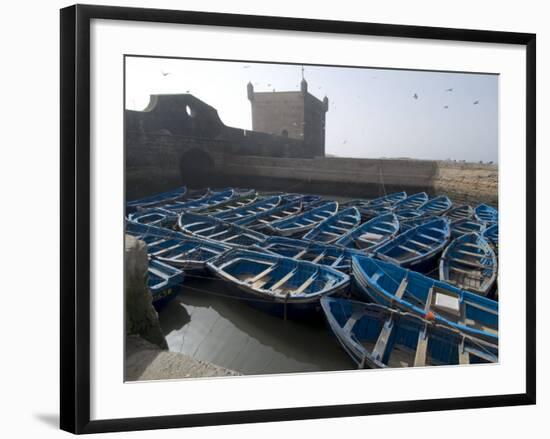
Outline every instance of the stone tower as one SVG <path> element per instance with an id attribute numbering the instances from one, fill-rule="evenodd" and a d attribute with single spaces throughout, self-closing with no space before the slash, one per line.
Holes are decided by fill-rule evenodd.
<path id="1" fill-rule="evenodd" d="M 328 110 L 328 99 L 326 95 L 322 101 L 308 92 L 308 82 L 302 77 L 300 91 L 264 92 L 255 92 L 253 85 L 249 82 L 247 86 L 247 95 L 251 103 L 252 113 L 252 130 L 278 135 L 304 141 L 304 149 L 308 157 L 325 156 L 325 115 Z"/>

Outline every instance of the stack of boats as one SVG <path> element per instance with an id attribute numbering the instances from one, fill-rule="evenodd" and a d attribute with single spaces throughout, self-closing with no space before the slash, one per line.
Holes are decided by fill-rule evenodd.
<path id="1" fill-rule="evenodd" d="M 187 275 L 200 272 L 203 277 L 213 276 L 227 284 L 223 292 L 282 318 L 305 319 L 323 314 L 336 338 L 358 367 L 397 367 L 494 362 L 498 361 L 498 307 L 497 296 L 498 252 L 498 210 L 488 205 L 455 205 L 445 194 L 431 198 L 424 192 L 411 195 L 400 192 L 369 200 L 359 199 L 343 203 L 314 195 L 287 193 L 260 193 L 253 189 L 234 188 L 191 190 L 181 187 L 167 192 L 128 202 L 126 208 L 126 232 L 147 243 L 149 262 L 149 284 L 155 306 L 159 307 L 182 290 Z"/>

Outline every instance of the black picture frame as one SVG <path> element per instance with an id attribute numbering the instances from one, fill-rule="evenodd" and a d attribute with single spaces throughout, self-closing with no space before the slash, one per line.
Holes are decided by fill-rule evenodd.
<path id="1" fill-rule="evenodd" d="M 322 20 L 133 8 L 75 5 L 61 10 L 60 30 L 61 140 L 61 213 L 61 277 L 60 424 L 62 429 L 74 433 L 89 433 L 262 422 L 357 416 L 394 413 L 417 412 L 535 404 L 536 394 L 536 166 L 536 40 L 535 34 Z M 216 413 L 189 414 L 121 419 L 90 420 L 90 148 L 90 23 L 92 19 L 121 20 L 283 30 L 429 39 L 521 45 L 526 47 L 526 201 L 526 292 L 526 393 L 503 395 L 292 408 Z"/>

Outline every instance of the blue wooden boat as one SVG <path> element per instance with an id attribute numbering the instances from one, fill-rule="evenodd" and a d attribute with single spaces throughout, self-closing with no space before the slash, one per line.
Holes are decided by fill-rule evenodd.
<path id="1" fill-rule="evenodd" d="M 187 271 L 200 271 L 205 269 L 206 262 L 212 260 L 231 248 L 216 242 L 195 238 L 176 231 L 163 229 L 158 227 L 127 222 L 125 232 L 132 235 L 146 243 L 149 257 L 154 258 L 169 265 Z"/>
<path id="2" fill-rule="evenodd" d="M 343 272 L 349 273 L 351 268 L 351 256 L 358 252 L 340 246 L 284 237 L 274 236 L 268 238 L 262 244 L 257 246 L 258 250 L 271 253 L 277 255 L 310 262 L 323 265 L 326 265 Z"/>
<path id="3" fill-rule="evenodd" d="M 363 224 L 355 228 L 338 240 L 336 244 L 344 247 L 368 252 L 372 248 L 380 245 L 392 239 L 399 231 L 399 222 L 395 214 L 390 213 L 385 215 L 378 216 Z"/>
<path id="4" fill-rule="evenodd" d="M 481 236 L 476 233 L 468 233 L 452 241 L 442 254 L 439 267 L 439 276 L 440 280 L 454 285 L 459 288 L 473 292 L 480 295 L 487 296 L 496 281 L 497 273 L 497 260 L 496 255 L 490 244 Z"/>
<path id="5" fill-rule="evenodd" d="M 451 236 L 453 239 L 469 233 L 475 233 L 482 234 L 485 229 L 485 224 L 477 221 L 474 219 L 462 219 L 455 222 L 451 223 Z"/>
<path id="6" fill-rule="evenodd" d="M 360 205 L 355 207 L 359 209 L 360 214 L 363 220 L 369 220 L 375 217 L 392 213 L 394 210 L 393 206 L 389 204 L 384 204 L 380 205 L 373 206 L 365 205 Z"/>
<path id="7" fill-rule="evenodd" d="M 483 237 L 492 245 L 498 257 L 498 243 L 499 239 L 498 232 L 498 223 L 490 226 L 485 229 L 483 233 Z"/>
<path id="8" fill-rule="evenodd" d="M 450 238 L 450 233 L 449 220 L 445 218 L 436 218 L 426 223 L 411 229 L 397 236 L 386 243 L 371 249 L 372 254 L 378 258 L 405 267 L 410 267 L 420 271 L 428 266 L 440 255 Z"/>
<path id="9" fill-rule="evenodd" d="M 200 214 L 217 216 L 217 215 L 237 209 L 243 207 L 247 206 L 253 203 L 257 200 L 257 195 L 256 191 L 252 190 L 246 193 L 237 194 L 223 202 L 217 203 L 194 209 L 192 210 L 196 213 L 200 213 Z"/>
<path id="10" fill-rule="evenodd" d="M 212 194 L 210 188 L 199 188 L 197 189 L 188 189 L 184 196 L 181 199 L 181 201 L 190 201 L 199 199 Z"/>
<path id="11" fill-rule="evenodd" d="M 403 191 L 404 192 L 399 192 L 390 194 L 374 199 L 373 199 L 368 202 L 368 206 L 371 207 L 385 205 L 390 205 L 392 206 L 401 201 L 405 200 L 407 197 L 407 193 Z"/>
<path id="12" fill-rule="evenodd" d="M 279 205 L 270 210 L 262 212 L 252 216 L 236 220 L 234 223 L 253 230 L 260 230 L 265 231 L 268 224 L 281 220 L 292 217 L 302 212 L 303 204 L 301 200 L 286 202 Z"/>
<path id="13" fill-rule="evenodd" d="M 412 195 L 398 202 L 393 206 L 395 210 L 402 210 L 417 209 L 428 201 L 429 197 L 425 192 L 421 192 Z"/>
<path id="14" fill-rule="evenodd" d="M 133 222 L 145 225 L 155 226 L 162 227 L 168 229 L 172 229 L 177 223 L 178 217 L 174 212 L 160 208 L 153 208 L 143 211 L 139 211 L 132 213 L 128 216 L 128 219 Z"/>
<path id="15" fill-rule="evenodd" d="M 313 241 L 325 243 L 332 243 L 336 241 L 344 235 L 358 226 L 361 221 L 361 216 L 357 208 L 352 207 L 343 210 L 328 218 L 309 231 L 306 235 L 303 236 L 303 239 Z"/>
<path id="16" fill-rule="evenodd" d="M 255 244 L 259 244 L 265 240 L 266 236 L 256 231 L 251 230 L 235 224 L 225 222 L 213 217 L 189 212 L 184 212 L 179 216 L 178 223 L 178 228 L 186 234 L 197 237 L 215 241 L 234 247 L 248 247 Z"/>
<path id="17" fill-rule="evenodd" d="M 467 219 L 472 219 L 474 216 L 474 209 L 469 205 L 460 205 L 462 206 L 455 207 L 445 213 L 446 217 L 450 218 L 452 223 L 460 220 Z"/>
<path id="18" fill-rule="evenodd" d="M 429 277 L 415 271 L 405 269 L 394 264 L 361 255 L 353 255 L 352 260 L 352 271 L 356 293 L 370 301 L 407 312 L 412 312 L 436 323 L 447 325 L 474 337 L 482 339 L 494 344 L 498 344 L 498 302 L 489 299 L 460 289 L 452 285 Z"/>
<path id="19" fill-rule="evenodd" d="M 493 224 L 498 222 L 498 210 L 492 207 L 485 204 L 479 204 L 475 209 L 475 218 L 479 221 L 488 224 Z"/>
<path id="20" fill-rule="evenodd" d="M 428 217 L 426 214 L 422 213 L 415 209 L 399 209 L 394 211 L 393 212 L 399 221 L 400 222 L 407 221 L 415 219 L 422 217 Z"/>
<path id="21" fill-rule="evenodd" d="M 326 296 L 321 298 L 321 303 L 327 322 L 340 344 L 359 368 L 417 367 L 447 365 L 494 363 L 498 361 L 498 346 L 466 335 L 455 329 L 439 324 L 435 324 L 411 313 L 405 313 L 376 304 L 369 304 L 336 297 Z"/>
<path id="22" fill-rule="evenodd" d="M 154 307 L 159 309 L 173 298 L 180 292 L 181 286 L 184 280 L 184 272 L 181 270 L 165 263 L 155 259 L 149 259 L 148 272 L 148 279 L 147 284 L 152 296 L 152 302 Z"/>
<path id="23" fill-rule="evenodd" d="M 230 210 L 212 214 L 216 217 L 227 222 L 235 222 L 252 217 L 263 212 L 270 211 L 279 205 L 281 201 L 281 196 L 271 196 L 269 197 L 264 197 L 254 202 L 244 206 Z"/>
<path id="24" fill-rule="evenodd" d="M 194 200 L 179 202 L 178 201 L 163 205 L 162 208 L 168 210 L 178 213 L 186 211 L 190 211 L 212 206 L 222 203 L 236 196 L 236 194 L 234 190 L 231 189 L 226 191 L 209 194 L 201 198 Z"/>
<path id="25" fill-rule="evenodd" d="M 435 215 L 442 215 L 446 212 L 451 209 L 453 204 L 451 200 L 446 196 L 438 196 L 428 201 L 418 208 L 418 211 L 424 214 Z"/>
<path id="26" fill-rule="evenodd" d="M 407 219 L 399 219 L 400 227 L 400 233 L 403 233 L 418 226 L 423 225 L 438 217 L 433 215 L 425 214 L 419 214 L 418 216 L 413 218 Z M 396 216 L 400 217 L 398 216 L 396 212 Z"/>
<path id="27" fill-rule="evenodd" d="M 272 233 L 287 236 L 293 236 L 310 230 L 323 221 L 332 216 L 338 211 L 338 202 L 333 201 L 331 202 L 325 202 L 319 206 L 295 216 L 270 223 L 266 225 L 268 230 Z"/>
<path id="28" fill-rule="evenodd" d="M 320 310 L 319 300 L 321 296 L 337 292 L 347 287 L 349 283 L 349 276 L 329 267 L 308 262 L 254 251 L 236 249 L 228 252 L 211 262 L 207 264 L 210 271 L 236 288 L 239 295 L 250 301 L 255 305 L 285 317 L 298 317 Z"/>
<path id="29" fill-rule="evenodd" d="M 138 210 L 148 209 L 154 207 L 159 206 L 168 202 L 177 200 L 185 196 L 187 192 L 187 186 L 183 186 L 172 190 L 149 196 L 139 199 L 130 201 L 126 203 L 126 210 L 127 214 L 132 213 Z"/>
<path id="30" fill-rule="evenodd" d="M 321 201 L 322 196 L 316 195 L 299 194 L 293 193 L 290 193 L 282 195 L 282 200 L 283 202 L 287 202 L 300 201 L 306 206 L 312 203 L 317 203 L 315 202 Z"/>

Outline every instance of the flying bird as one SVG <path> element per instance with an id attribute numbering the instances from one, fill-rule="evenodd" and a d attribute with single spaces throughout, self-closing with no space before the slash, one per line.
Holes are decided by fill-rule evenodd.
<path id="1" fill-rule="evenodd" d="M 252 67 L 249 65 L 244 65 L 243 68 L 246 69 Z"/>
<path id="2" fill-rule="evenodd" d="M 270 83 L 266 85 L 269 87 L 272 85 Z"/>
<path id="3" fill-rule="evenodd" d="M 444 91 L 451 92 L 453 91 L 453 88 L 449 88 Z"/>
<path id="4" fill-rule="evenodd" d="M 418 99 L 418 96 L 416 92 L 413 96 L 414 99 Z"/>
<path id="5" fill-rule="evenodd" d="M 448 105 L 446 105 L 442 108 L 447 109 L 449 108 Z"/>
<path id="6" fill-rule="evenodd" d="M 473 105 L 478 105 L 479 104 L 479 100 L 477 100 L 473 102 Z"/>
<path id="7" fill-rule="evenodd" d="M 170 72 L 166 72 L 162 70 L 161 69 L 161 73 L 165 78 L 166 76 L 171 74 Z"/>

